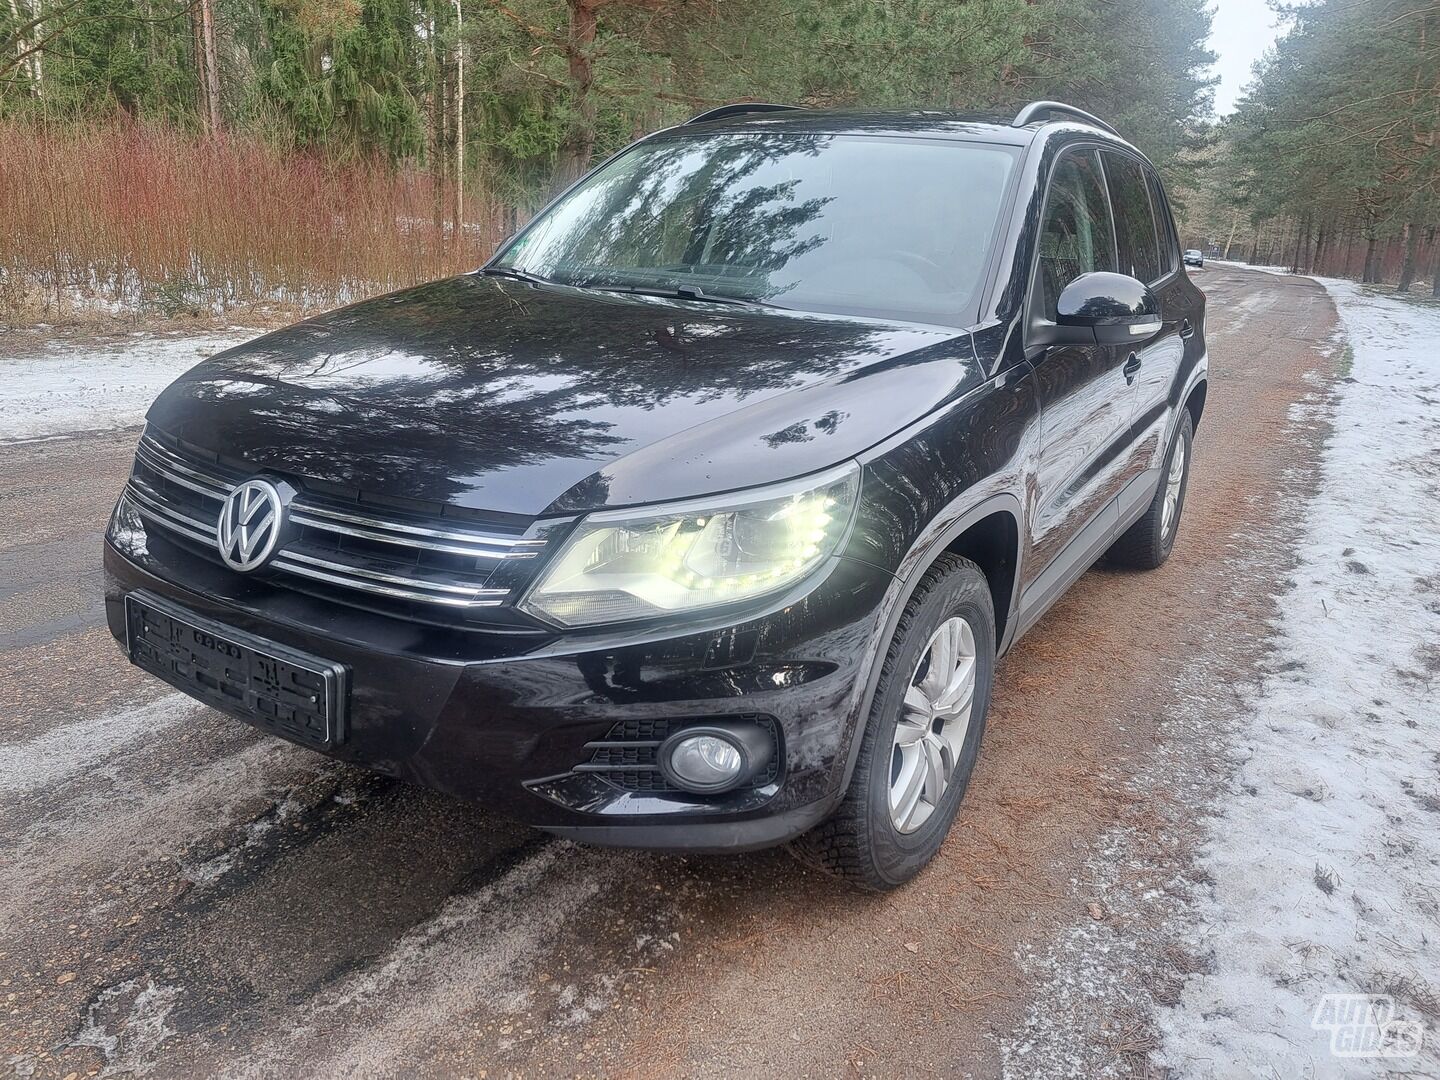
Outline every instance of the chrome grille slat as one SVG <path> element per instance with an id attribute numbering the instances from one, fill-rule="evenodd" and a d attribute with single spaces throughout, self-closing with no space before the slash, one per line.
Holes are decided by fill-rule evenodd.
<path id="1" fill-rule="evenodd" d="M 180 462 L 165 448 L 147 436 L 142 436 L 137 452 L 137 457 L 142 464 L 170 481 L 217 500 L 223 500 L 236 485 L 226 480 L 200 472 Z"/>
<path id="2" fill-rule="evenodd" d="M 343 575 L 329 573 L 297 563 L 282 555 L 271 564 L 277 569 L 288 573 L 379 595 L 462 608 L 496 607 L 503 603 L 501 599 L 472 600 L 438 595 L 417 590 L 396 587 Z"/>
<path id="3" fill-rule="evenodd" d="M 203 543 L 214 543 L 214 538 L 195 531 L 184 525 L 161 516 L 154 510 L 145 506 L 137 500 L 131 499 L 136 511 L 145 520 Z"/>
<path id="4" fill-rule="evenodd" d="M 291 520 L 297 524 L 320 530 L 403 547 L 495 560 L 533 557 L 537 552 L 529 551 L 518 553 L 491 551 L 421 538 L 417 536 L 401 536 L 362 526 L 342 524 L 317 518 L 312 507 L 297 501 L 292 507 Z M 490 543 L 478 539 L 475 543 Z"/>
<path id="5" fill-rule="evenodd" d="M 296 562 L 334 573 L 357 576 L 381 582 L 410 587 L 418 587 L 456 595 L 465 598 L 472 599 L 484 596 L 501 597 L 506 596 L 509 590 L 434 582 L 421 578 L 385 573 L 356 565 L 340 563 L 293 551 L 287 550 L 279 560 L 287 563 Z"/>
<path id="6" fill-rule="evenodd" d="M 502 606 L 513 590 L 486 586 L 491 574 L 509 560 L 535 558 L 546 543 L 531 536 L 497 535 L 452 524 L 402 516 L 390 519 L 380 514 L 335 507 L 307 492 L 298 494 L 290 506 L 290 521 L 303 530 L 276 554 L 269 566 L 279 582 L 289 575 L 353 592 L 461 610 Z M 141 438 L 126 496 L 146 522 L 200 544 L 208 557 L 216 542 L 220 505 L 241 481 L 236 473 L 190 457 L 165 445 L 148 431 Z"/>
<path id="7" fill-rule="evenodd" d="M 304 513 L 362 526 L 367 526 L 391 532 L 429 538 L 448 539 L 501 547 L 526 547 L 543 546 L 543 540 L 496 537 L 478 537 L 473 533 L 422 527 L 384 520 L 307 504 Z M 314 527 L 329 528 L 325 523 L 317 523 Z"/>
<path id="8" fill-rule="evenodd" d="M 208 523 L 181 512 L 168 505 L 160 495 L 142 481 L 132 477 L 128 490 L 130 497 L 142 514 L 149 517 L 159 517 L 161 523 L 186 530 L 193 536 L 211 543 L 215 541 L 217 528 L 214 523 Z"/>

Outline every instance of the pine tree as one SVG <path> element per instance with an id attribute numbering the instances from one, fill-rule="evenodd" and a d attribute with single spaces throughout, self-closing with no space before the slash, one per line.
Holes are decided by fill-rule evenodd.
<path id="1" fill-rule="evenodd" d="M 1325 236 L 1330 252 L 1364 246 L 1358 269 L 1362 281 L 1378 281 L 1382 274 L 1382 256 L 1388 243 L 1401 244 L 1400 284 L 1408 289 L 1420 272 L 1422 247 L 1440 215 L 1440 151 L 1435 142 L 1440 114 L 1440 0 L 1375 0 L 1361 5 L 1349 0 L 1319 0 L 1284 8 L 1291 28 L 1257 70 L 1256 80 L 1227 129 L 1231 154 L 1222 182 L 1233 188 L 1258 237 L 1270 222 L 1284 222 L 1293 230 L 1308 222 Z"/>

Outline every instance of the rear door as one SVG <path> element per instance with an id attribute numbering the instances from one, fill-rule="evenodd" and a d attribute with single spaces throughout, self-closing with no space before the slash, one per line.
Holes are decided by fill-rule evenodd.
<path id="1" fill-rule="evenodd" d="M 1117 247 L 1121 271 L 1150 285 L 1159 299 L 1162 328 L 1154 338 L 1124 350 L 1124 368 L 1135 384 L 1133 427 L 1141 450 L 1153 470 L 1160 467 L 1159 455 L 1171 426 L 1172 399 L 1184 355 L 1184 338 L 1190 334 L 1188 296 L 1180 269 L 1179 249 L 1168 210 L 1153 171 L 1138 158 L 1117 150 L 1104 150 L 1102 156 L 1116 227 Z M 1137 482 L 1121 501 L 1122 519 L 1149 500 L 1154 483 Z"/>
<path id="2" fill-rule="evenodd" d="M 1110 345 L 1040 347 L 1028 351 L 1042 411 L 1042 444 L 1039 451 L 1030 525 L 1030 547 L 1023 578 L 1022 607 L 1040 611 L 1099 554 L 1109 539 L 1116 513 L 1114 500 L 1132 468 L 1130 430 L 1135 389 L 1122 370 L 1125 350 Z M 1096 149 L 1065 150 L 1051 171 L 1042 218 L 1038 252 L 1029 295 L 1028 325 L 1054 321 L 1060 291 L 1083 273 L 1117 270 L 1112 216 Z"/>

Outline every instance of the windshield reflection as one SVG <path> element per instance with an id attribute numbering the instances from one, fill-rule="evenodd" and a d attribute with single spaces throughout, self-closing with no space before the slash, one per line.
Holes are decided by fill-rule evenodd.
<path id="1" fill-rule="evenodd" d="M 641 144 L 594 174 L 534 223 L 495 261 L 495 266 L 572 285 L 667 292 L 696 299 L 749 300 L 807 310 L 955 324 L 966 322 L 987 260 L 1014 151 L 997 145 L 896 138 L 785 134 L 672 135 Z"/>

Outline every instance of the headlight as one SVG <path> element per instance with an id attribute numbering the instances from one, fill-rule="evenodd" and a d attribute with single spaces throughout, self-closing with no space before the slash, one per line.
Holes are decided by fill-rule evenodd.
<path id="1" fill-rule="evenodd" d="M 849 526 L 858 491 L 859 465 L 851 463 L 816 477 L 742 493 L 632 511 L 609 511 L 590 515 L 580 523 L 520 605 L 522 610 L 563 626 L 593 625 L 647 618 L 735 603 L 784 589 L 809 574 L 834 552 Z"/>

